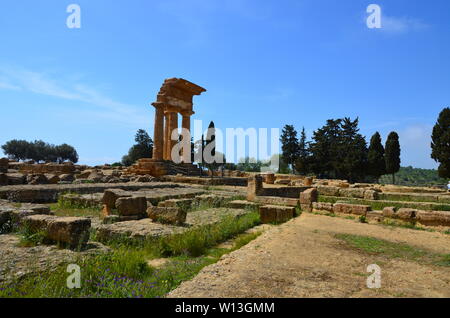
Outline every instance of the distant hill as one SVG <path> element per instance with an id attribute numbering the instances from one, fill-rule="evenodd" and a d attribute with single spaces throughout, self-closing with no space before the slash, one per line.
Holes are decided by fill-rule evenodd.
<path id="1" fill-rule="evenodd" d="M 398 185 L 413 186 L 433 186 L 440 185 L 444 186 L 447 184 L 448 180 L 440 178 L 436 169 L 428 169 L 414 168 L 410 166 L 408 167 L 401 167 L 395 178 Z M 380 184 L 392 184 L 392 175 L 385 175 L 380 178 Z"/>

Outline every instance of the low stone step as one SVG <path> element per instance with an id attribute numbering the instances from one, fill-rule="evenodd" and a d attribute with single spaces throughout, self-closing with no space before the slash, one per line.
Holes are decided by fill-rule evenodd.
<path id="1" fill-rule="evenodd" d="M 257 203 L 249 201 L 243 200 L 233 200 L 235 201 L 228 202 L 227 207 L 239 209 L 256 208 L 259 206 Z"/>
<path id="2" fill-rule="evenodd" d="M 295 214 L 295 207 L 279 206 L 271 205 L 260 206 L 259 210 L 261 222 L 264 224 L 269 223 L 283 223 L 293 218 Z"/>
<path id="3" fill-rule="evenodd" d="M 77 217 L 61 217 L 42 215 L 34 215 L 23 218 L 21 226 L 27 226 L 29 230 L 33 232 L 40 232 L 44 233 L 46 239 L 59 243 L 67 244 L 70 248 L 84 247 L 89 239 L 91 224 L 91 220 L 87 218 Z"/>

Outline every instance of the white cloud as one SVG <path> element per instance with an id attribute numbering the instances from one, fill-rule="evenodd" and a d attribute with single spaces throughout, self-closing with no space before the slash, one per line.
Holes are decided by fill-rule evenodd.
<path id="1" fill-rule="evenodd" d="M 140 109 L 136 106 L 116 101 L 87 85 L 71 80 L 61 80 L 62 76 L 60 74 L 51 76 L 51 75 L 23 69 L 0 68 L 0 89 L 13 90 L 20 90 L 61 99 L 73 101 L 78 101 L 88 105 L 90 108 L 86 110 L 77 108 L 76 112 L 79 114 L 87 114 L 104 118 L 108 118 L 122 123 L 131 124 L 141 124 L 145 122 Z M 70 110 L 65 109 L 61 111 L 63 115 L 65 111 L 70 114 Z"/>

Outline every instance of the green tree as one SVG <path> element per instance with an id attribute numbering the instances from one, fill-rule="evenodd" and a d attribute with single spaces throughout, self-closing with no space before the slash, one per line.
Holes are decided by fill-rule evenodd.
<path id="1" fill-rule="evenodd" d="M 261 172 L 261 168 L 263 164 L 260 160 L 256 160 L 255 158 L 246 157 L 239 159 L 237 166 L 237 170 L 241 171 L 250 172 Z"/>
<path id="2" fill-rule="evenodd" d="M 443 178 L 450 178 L 450 108 L 444 108 L 441 112 L 433 129 L 431 139 L 432 137 L 431 150 L 432 148 L 431 158 L 440 163 L 438 170 L 439 176 Z"/>
<path id="3" fill-rule="evenodd" d="M 400 157 L 401 152 L 398 133 L 394 132 L 391 132 L 388 137 L 386 142 L 385 151 L 386 173 L 392 174 L 392 180 L 395 185 L 395 173 L 399 172 L 401 162 Z"/>
<path id="4" fill-rule="evenodd" d="M 386 169 L 385 152 L 380 135 L 377 131 L 371 138 L 370 145 L 368 151 L 368 174 L 374 177 L 378 180 L 382 175 L 386 174 Z"/>
<path id="5" fill-rule="evenodd" d="M 347 117 L 341 120 L 340 125 L 339 142 L 337 148 L 338 157 L 335 158 L 336 166 L 336 173 L 338 177 L 347 179 L 351 182 L 362 180 L 365 178 L 367 167 L 367 145 L 364 137 L 359 132 L 358 123 L 359 125 L 359 119 L 352 120 Z"/>
<path id="6" fill-rule="evenodd" d="M 122 163 L 126 166 L 130 166 L 138 160 L 144 158 L 152 158 L 153 152 L 153 142 L 151 138 L 145 130 L 139 129 L 135 136 L 135 140 L 136 144 L 132 146 L 129 150 L 128 154 L 122 158 Z"/>
<path id="7" fill-rule="evenodd" d="M 299 141 L 298 146 L 298 157 L 295 161 L 295 167 L 297 171 L 301 174 L 305 175 L 308 174 L 309 170 L 309 158 L 310 156 L 307 143 L 306 140 L 306 135 L 304 127 L 303 127 L 301 132 Z"/>
<path id="8" fill-rule="evenodd" d="M 280 138 L 280 141 L 282 145 L 282 157 L 284 162 L 291 166 L 294 173 L 296 172 L 295 163 L 299 156 L 299 141 L 297 136 L 297 132 L 293 125 L 285 125 L 282 131 L 282 134 Z"/>
<path id="9" fill-rule="evenodd" d="M 24 160 L 29 159 L 30 150 L 31 146 L 30 143 L 24 140 L 12 140 L 7 142 L 1 147 L 5 155 L 9 157 L 10 159 L 19 160 Z"/>
<path id="10" fill-rule="evenodd" d="M 338 171 L 339 151 L 339 146 L 341 139 L 340 137 L 341 133 L 341 128 L 342 119 L 335 120 L 331 119 L 321 128 L 313 132 L 312 142 L 309 145 L 309 150 L 311 154 L 311 170 L 320 177 L 333 178 L 338 178 L 337 169 Z"/>
<path id="11" fill-rule="evenodd" d="M 63 144 L 55 147 L 55 151 L 56 159 L 58 163 L 61 163 L 67 160 L 76 163 L 78 162 L 79 158 L 78 154 L 74 147 L 67 144 Z"/>
<path id="12" fill-rule="evenodd" d="M 208 127 L 206 139 L 205 144 L 205 146 L 203 150 L 203 159 L 205 160 L 204 165 L 208 168 L 210 172 L 212 177 L 214 176 L 214 172 L 215 170 L 221 162 L 220 161 L 224 159 L 222 158 L 216 158 L 216 143 L 215 138 L 216 140 L 215 131 L 215 126 L 213 121 L 211 121 Z"/>
<path id="13" fill-rule="evenodd" d="M 24 140 L 10 140 L 2 148 L 5 154 L 9 157 L 16 160 L 33 160 L 38 163 L 42 161 L 56 162 L 61 163 L 67 160 L 69 160 L 75 163 L 78 162 L 78 155 L 74 147 L 67 144 L 64 144 L 57 146 L 47 143 L 41 140 L 37 140 L 33 142 L 29 142 Z"/>

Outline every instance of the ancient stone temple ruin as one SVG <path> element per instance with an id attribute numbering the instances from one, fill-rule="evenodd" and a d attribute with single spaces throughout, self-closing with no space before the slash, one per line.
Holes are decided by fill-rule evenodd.
<path id="1" fill-rule="evenodd" d="M 154 141 L 153 155 L 153 159 L 141 159 L 128 170 L 131 173 L 143 175 L 148 174 L 154 176 L 160 176 L 168 173 L 170 169 L 170 162 L 174 160 L 172 157 L 172 149 L 178 141 L 178 138 L 173 138 L 173 132 L 179 129 L 178 119 L 179 113 L 182 117 L 181 128 L 185 129 L 190 132 L 191 128 L 191 117 L 194 113 L 193 108 L 193 96 L 199 95 L 207 90 L 184 79 L 178 78 L 171 78 L 165 80 L 157 96 L 157 100 L 151 104 L 155 109 L 155 117 L 153 141 Z"/>

